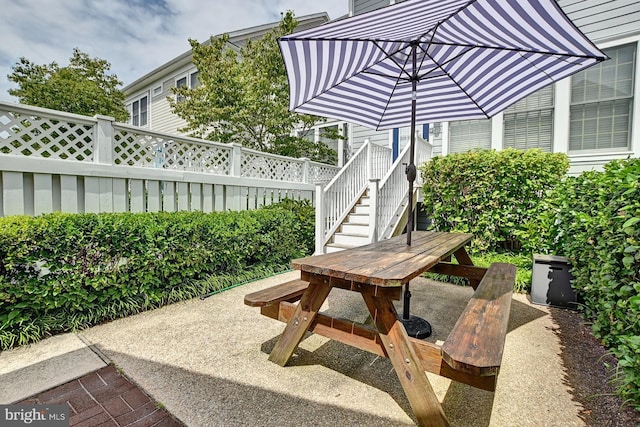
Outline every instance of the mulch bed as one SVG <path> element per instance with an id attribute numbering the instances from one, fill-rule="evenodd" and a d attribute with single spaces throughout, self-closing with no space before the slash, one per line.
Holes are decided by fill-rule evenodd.
<path id="1" fill-rule="evenodd" d="M 70 426 L 85 427 L 109 426 L 118 427 L 130 426 L 141 427 L 185 427 L 182 423 L 178 421 L 134 384 L 118 372 L 112 364 L 99 370 L 86 375 L 78 379 L 59 386 L 26 399 L 17 403 L 32 404 L 69 404 Z"/>
<path id="2" fill-rule="evenodd" d="M 574 398 L 584 408 L 580 416 L 588 427 L 640 427 L 640 413 L 628 404 L 624 404 L 621 398 L 616 395 L 614 386 L 611 381 L 617 361 L 601 344 L 592 334 L 590 326 L 582 318 L 578 312 L 557 308 L 550 308 L 552 317 L 559 326 L 554 332 L 559 336 L 563 348 L 562 356 L 566 374 L 563 381 L 572 388 Z"/>

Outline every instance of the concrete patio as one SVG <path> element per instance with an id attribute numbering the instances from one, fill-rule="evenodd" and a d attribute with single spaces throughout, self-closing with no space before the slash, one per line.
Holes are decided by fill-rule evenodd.
<path id="1" fill-rule="evenodd" d="M 268 361 L 268 353 L 285 325 L 260 315 L 259 310 L 242 304 L 245 294 L 294 278 L 300 273 L 290 272 L 229 290 L 203 300 L 195 299 L 94 327 L 77 334 L 67 334 L 50 338 L 39 343 L 0 354 L 0 403 L 14 402 L 97 369 L 111 361 L 177 418 L 189 426 L 263 426 L 336 425 L 399 426 L 416 424 L 408 402 L 388 360 L 314 335 L 304 340 L 290 364 L 285 369 Z M 496 392 L 491 393 L 435 376 L 429 376 L 452 426 L 586 426 L 580 415 L 581 404 L 575 400 L 562 360 L 563 349 L 556 331 L 558 327 L 547 308 L 530 304 L 526 295 L 515 294 L 513 300 L 503 362 Z M 420 279 L 412 281 L 412 312 L 430 319 L 434 329 L 433 341 L 444 340 L 472 293 L 472 289 Z M 363 321 L 367 313 L 362 301 L 345 292 L 330 294 L 325 309 L 332 314 Z"/>

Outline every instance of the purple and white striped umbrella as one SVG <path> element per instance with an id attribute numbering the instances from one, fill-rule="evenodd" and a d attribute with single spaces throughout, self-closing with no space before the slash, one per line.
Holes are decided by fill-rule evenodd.
<path id="1" fill-rule="evenodd" d="M 290 89 L 290 109 L 297 112 L 333 118 L 363 125 L 378 130 L 411 126 L 411 151 L 407 174 L 409 188 L 413 188 L 416 172 L 414 161 L 416 121 L 426 122 L 488 118 L 535 91 L 597 63 L 607 59 L 566 16 L 555 0 L 409 0 L 367 13 L 279 38 L 279 44 L 288 74 Z M 408 215 L 407 244 L 411 244 L 414 215 Z M 413 191 L 409 191 L 409 206 L 413 205 Z"/>
<path id="2" fill-rule="evenodd" d="M 415 84 L 415 113 L 417 122 L 428 122 L 488 118 L 537 90 L 607 58 L 576 27 L 553 0 L 410 0 L 367 13 L 280 38 L 279 42 L 290 82 L 290 109 L 297 112 L 345 120 L 379 130 L 411 125 L 413 88 Z"/>

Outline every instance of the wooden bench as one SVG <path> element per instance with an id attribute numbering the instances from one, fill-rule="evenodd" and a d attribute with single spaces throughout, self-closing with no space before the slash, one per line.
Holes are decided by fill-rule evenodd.
<path id="1" fill-rule="evenodd" d="M 442 347 L 442 359 L 455 370 L 478 376 L 497 376 L 501 363 L 510 310 L 513 288 L 515 281 L 516 267 L 510 264 L 502 263 L 495 263 L 490 266 Z"/>
<path id="2" fill-rule="evenodd" d="M 281 301 L 294 302 L 300 300 L 302 295 L 309 285 L 309 282 L 296 279 L 246 295 L 244 299 L 245 305 L 261 308 L 261 314 L 279 320 L 279 307 Z"/>

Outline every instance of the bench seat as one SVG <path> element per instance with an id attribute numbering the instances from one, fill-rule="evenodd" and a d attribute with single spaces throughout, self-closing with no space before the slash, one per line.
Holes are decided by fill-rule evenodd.
<path id="1" fill-rule="evenodd" d="M 261 313 L 267 316 L 278 320 L 279 306 L 281 301 L 294 302 L 300 300 L 304 292 L 309 285 L 309 282 L 297 279 L 283 283 L 246 295 L 244 299 L 244 304 L 253 307 L 261 307 Z"/>
<path id="2" fill-rule="evenodd" d="M 501 363 L 510 310 L 513 288 L 515 281 L 516 268 L 513 264 L 501 263 L 493 263 L 487 271 L 451 332 L 442 346 L 442 359 L 455 370 L 478 376 L 497 376 Z"/>

